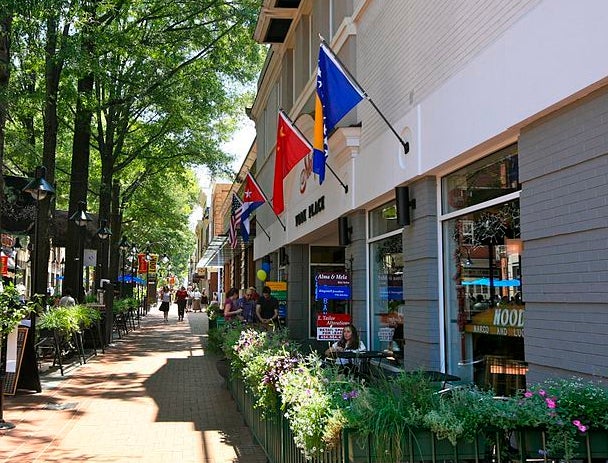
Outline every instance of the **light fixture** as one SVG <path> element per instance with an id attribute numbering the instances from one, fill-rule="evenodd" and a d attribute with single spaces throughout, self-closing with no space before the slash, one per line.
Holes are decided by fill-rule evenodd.
<path id="1" fill-rule="evenodd" d="M 106 219 L 102 219 L 100 228 L 96 231 L 97 236 L 102 240 L 106 240 L 108 237 L 112 235 L 112 231 L 107 227 L 107 221 Z"/>
<path id="2" fill-rule="evenodd" d="M 121 251 L 126 252 L 129 248 L 131 245 L 128 241 L 127 237 L 126 236 L 122 236 L 118 243 L 118 246 Z"/>
<path id="3" fill-rule="evenodd" d="M 47 196 L 51 196 L 55 194 L 55 190 L 51 184 L 47 182 L 45 178 L 46 172 L 46 168 L 43 166 L 36 167 L 35 178 L 28 183 L 23 189 L 22 192 L 30 193 L 33 198 L 38 201 L 44 200 Z"/>
<path id="4" fill-rule="evenodd" d="M 75 222 L 77 226 L 82 227 L 86 226 L 88 222 L 92 221 L 91 217 L 86 211 L 86 204 L 83 200 L 78 203 L 78 208 L 76 212 L 70 216 L 69 220 Z"/>

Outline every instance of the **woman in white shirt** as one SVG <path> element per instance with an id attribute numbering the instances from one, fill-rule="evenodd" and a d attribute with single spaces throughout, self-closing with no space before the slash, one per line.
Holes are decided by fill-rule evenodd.
<path id="1" fill-rule="evenodd" d="M 160 311 L 162 311 L 164 315 L 164 321 L 168 323 L 168 313 L 170 308 L 171 300 L 171 292 L 168 286 L 164 286 L 162 290 L 161 296 L 161 300 Z"/>
<path id="2" fill-rule="evenodd" d="M 363 352 L 367 350 L 363 342 L 360 340 L 358 332 L 356 328 L 353 324 L 348 324 L 343 329 L 342 336 L 340 340 L 335 343 L 325 351 L 325 355 L 329 357 L 337 357 L 337 354 L 344 352 L 351 352 L 355 353 L 359 352 Z M 346 358 L 340 358 L 336 358 L 336 363 L 343 365 L 350 363 L 352 359 Z"/>

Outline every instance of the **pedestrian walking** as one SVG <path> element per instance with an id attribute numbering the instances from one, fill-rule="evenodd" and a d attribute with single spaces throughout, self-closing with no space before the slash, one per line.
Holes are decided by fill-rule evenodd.
<path id="1" fill-rule="evenodd" d="M 168 322 L 168 313 L 170 308 L 171 300 L 171 292 L 168 286 L 164 286 L 161 293 L 161 300 L 160 311 L 162 311 L 164 316 L 164 320 L 167 324 Z"/>
<path id="2" fill-rule="evenodd" d="M 202 293 L 197 289 L 199 288 L 195 286 L 195 287 L 192 293 L 192 311 L 195 312 L 201 312 L 202 308 L 201 307 L 201 301 Z"/>
<path id="3" fill-rule="evenodd" d="M 188 294 L 185 287 L 181 285 L 181 287 L 175 294 L 175 298 L 178 310 L 178 321 L 183 321 L 184 317 L 184 314 L 186 306 Z"/>

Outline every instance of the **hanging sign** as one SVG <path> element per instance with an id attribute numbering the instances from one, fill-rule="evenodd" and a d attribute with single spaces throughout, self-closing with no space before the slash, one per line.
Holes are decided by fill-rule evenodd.
<path id="1" fill-rule="evenodd" d="M 279 303 L 279 318 L 284 319 L 287 317 L 287 282 L 271 281 L 266 281 L 265 284 L 267 286 L 271 289 L 271 295 L 277 299 Z"/>
<path id="2" fill-rule="evenodd" d="M 1 272 L 2 276 L 8 276 L 8 256 L 3 254 L 3 255 L 0 256 L 0 260 Z"/>
<path id="3" fill-rule="evenodd" d="M 525 310 L 520 306 L 514 305 L 503 307 L 489 308 L 477 314 L 473 315 L 471 322 L 465 325 L 465 331 L 471 333 L 516 337 L 524 337 L 524 316 Z"/>
<path id="4" fill-rule="evenodd" d="M 324 299 L 331 300 L 349 300 L 351 297 L 350 274 L 346 271 L 333 271 L 329 272 L 321 272 L 316 275 L 315 280 L 315 299 L 318 300 Z"/>
<path id="5" fill-rule="evenodd" d="M 322 341 L 336 341 L 341 339 L 343 328 L 351 323 L 351 314 L 317 314 L 317 340 Z"/>

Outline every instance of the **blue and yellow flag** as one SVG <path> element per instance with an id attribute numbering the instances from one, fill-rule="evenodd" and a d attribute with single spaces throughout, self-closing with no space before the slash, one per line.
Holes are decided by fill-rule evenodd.
<path id="1" fill-rule="evenodd" d="M 322 42 L 320 46 L 318 61 L 317 88 L 315 107 L 315 121 L 313 151 L 313 172 L 319 175 L 319 182 L 323 183 L 325 176 L 325 162 L 327 155 L 327 136 L 342 118 L 360 102 L 367 95 L 343 67 L 326 43 Z"/>

